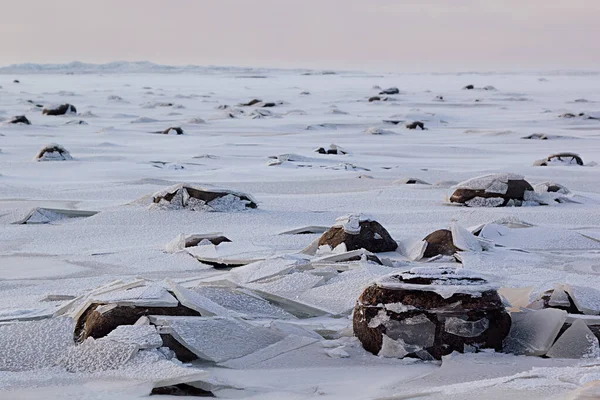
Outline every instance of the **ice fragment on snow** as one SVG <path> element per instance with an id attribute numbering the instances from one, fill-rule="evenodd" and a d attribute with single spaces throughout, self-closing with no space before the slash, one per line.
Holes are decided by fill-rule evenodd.
<path id="1" fill-rule="evenodd" d="M 360 222 L 371 221 L 373 220 L 362 214 L 351 214 L 343 216 L 336 219 L 336 223 L 332 226 L 338 228 L 342 228 L 347 234 L 351 234 L 355 235 L 360 233 Z"/>
<path id="2" fill-rule="evenodd" d="M 138 350 L 137 345 L 128 343 L 122 343 L 106 339 L 107 338 L 95 339 L 90 337 L 80 344 L 71 348 L 58 360 L 57 364 L 65 368 L 70 372 L 91 372 L 111 370 L 120 368 L 130 360 Z"/>
<path id="3" fill-rule="evenodd" d="M 203 316 L 212 316 L 216 315 L 225 316 L 238 316 L 239 314 L 227 309 L 223 307 L 197 292 L 187 289 L 169 280 L 169 283 L 174 294 L 182 305 L 198 312 Z"/>
<path id="4" fill-rule="evenodd" d="M 504 343 L 504 350 L 511 353 L 538 356 L 546 354 L 551 347 L 565 321 L 567 316 L 567 312 L 563 310 L 549 308 L 540 310 L 528 310 L 521 312 L 511 314 L 512 322 L 511 329 Z"/>
<path id="5" fill-rule="evenodd" d="M 75 324 L 71 318 L 55 318 L 38 321 L 22 322 L 4 325 L 0 325 L 0 371 L 24 371 L 52 367 L 59 358 L 74 346 L 73 335 Z"/>
<path id="6" fill-rule="evenodd" d="M 106 339 L 121 343 L 136 345 L 138 349 L 148 349 L 159 348 L 164 344 L 154 325 L 144 325 L 140 324 L 138 325 L 120 325 L 112 331 L 106 336 Z"/>
<path id="7" fill-rule="evenodd" d="M 596 315 L 600 314 L 600 291 L 590 287 L 571 285 L 565 287 L 567 292 L 570 295 L 578 310 L 585 314 L 592 315 Z"/>
<path id="8" fill-rule="evenodd" d="M 477 252 L 482 251 L 482 247 L 479 241 L 479 239 L 470 232 L 461 226 L 455 223 L 453 223 L 451 227 L 451 231 L 452 235 L 453 243 L 458 249 L 465 251 L 472 251 Z"/>
<path id="9" fill-rule="evenodd" d="M 479 336 L 488 329 L 489 325 L 489 321 L 486 317 L 476 321 L 467 321 L 460 318 L 454 317 L 448 317 L 445 321 L 445 331 L 458 336 L 465 337 L 475 337 Z"/>
<path id="10" fill-rule="evenodd" d="M 265 328 L 256 327 L 237 319 L 218 317 L 154 317 L 150 319 L 155 324 L 166 327 L 174 338 L 201 359 L 216 362 L 222 362 L 230 359 L 242 357 L 281 340 L 283 336 Z"/>
<path id="11" fill-rule="evenodd" d="M 325 350 L 325 352 L 329 357 L 334 358 L 346 358 L 350 357 L 349 353 L 344 350 L 344 346 L 341 346 L 333 349 L 329 349 Z"/>
<path id="12" fill-rule="evenodd" d="M 407 355 L 423 349 L 418 346 L 406 344 L 403 339 L 392 339 L 385 334 L 382 334 L 382 346 L 378 354 L 379 356 L 389 358 L 403 358 Z"/>
<path id="13" fill-rule="evenodd" d="M 600 358 L 600 349 L 598 340 L 583 320 L 576 320 L 556 341 L 550 350 L 545 355 L 552 358 L 570 358 L 574 359 L 587 358 Z"/>
<path id="14" fill-rule="evenodd" d="M 406 305 L 401 303 L 390 303 L 384 305 L 384 308 L 389 311 L 396 313 L 401 313 L 409 311 L 414 310 L 417 308 L 415 307 L 410 305 Z"/>

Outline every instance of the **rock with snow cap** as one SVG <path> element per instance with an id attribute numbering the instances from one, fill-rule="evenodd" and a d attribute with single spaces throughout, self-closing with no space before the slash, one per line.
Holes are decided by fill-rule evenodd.
<path id="1" fill-rule="evenodd" d="M 450 202 L 463 204 L 467 206 L 475 207 L 479 206 L 496 207 L 513 205 L 518 206 L 530 199 L 530 196 L 533 192 L 533 188 L 522 176 L 513 174 L 491 174 L 470 179 L 458 184 L 454 192 L 450 198 Z"/>
<path id="2" fill-rule="evenodd" d="M 35 158 L 36 161 L 65 161 L 72 160 L 72 156 L 70 154 L 64 147 L 58 144 L 52 143 L 42 148 L 38 153 Z"/>
<path id="3" fill-rule="evenodd" d="M 194 211 L 238 211 L 250 208 L 257 208 L 257 203 L 250 194 L 223 189 L 204 187 L 191 184 L 177 184 L 161 191 L 155 193 L 152 197 L 153 205 L 163 209 L 186 209 Z"/>
<path id="4" fill-rule="evenodd" d="M 384 227 L 379 223 L 361 215 L 351 214 L 337 219 L 335 224 L 326 232 L 322 235 L 318 242 L 319 246 L 329 246 L 332 250 L 343 244 L 346 251 L 358 250 L 362 248 L 374 253 L 381 252 L 395 251 L 398 246 Z"/>
<path id="5" fill-rule="evenodd" d="M 565 165 L 576 165 L 583 166 L 584 164 L 583 159 L 577 154 L 568 152 L 559 153 L 553 154 L 544 159 L 538 160 L 534 162 L 534 166 L 542 166 Z"/>
<path id="6" fill-rule="evenodd" d="M 9 124 L 20 124 L 31 125 L 31 122 L 26 118 L 27 117 L 22 115 L 20 116 L 16 116 L 7 122 Z"/>
<path id="7" fill-rule="evenodd" d="M 464 352 L 465 348 L 474 349 L 490 348 L 500 350 L 504 339 L 510 330 L 511 320 L 496 289 L 485 280 L 464 269 L 444 266 L 440 267 L 420 267 L 401 273 L 394 273 L 383 277 L 363 291 L 355 307 L 353 320 L 354 332 L 361 342 L 364 348 L 374 354 L 389 357 L 402 358 L 406 356 L 424 359 L 438 359 L 455 351 Z"/>

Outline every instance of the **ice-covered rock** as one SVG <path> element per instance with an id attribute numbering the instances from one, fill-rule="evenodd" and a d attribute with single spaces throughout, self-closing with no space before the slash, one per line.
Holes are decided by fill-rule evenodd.
<path id="1" fill-rule="evenodd" d="M 396 87 L 392 87 L 385 89 L 381 90 L 379 94 L 382 95 L 388 95 L 399 94 L 400 92 L 398 88 Z"/>
<path id="2" fill-rule="evenodd" d="M 69 152 L 62 146 L 58 144 L 51 143 L 41 149 L 38 153 L 35 158 L 36 161 L 67 161 L 73 159 Z"/>
<path id="3" fill-rule="evenodd" d="M 345 247 L 345 251 L 357 250 L 362 248 L 375 253 L 382 252 L 394 251 L 398 246 L 383 226 L 377 222 L 358 214 L 352 214 L 338 218 L 332 228 L 323 234 L 319 240 L 319 246 L 329 246 L 332 250 L 343 244 Z"/>
<path id="4" fill-rule="evenodd" d="M 600 358 L 600 349 L 598 340 L 583 320 L 576 320 L 555 342 L 546 354 L 547 357 L 554 358 L 570 358 L 574 359 L 587 358 Z"/>
<path id="5" fill-rule="evenodd" d="M 355 307 L 353 323 L 355 335 L 359 338 L 365 349 L 373 353 L 389 357 L 413 356 L 424 359 L 439 358 L 454 351 L 463 352 L 465 347 L 501 349 L 503 340 L 509 332 L 511 321 L 495 288 L 486 281 L 470 272 L 452 267 L 420 267 L 400 274 L 393 273 L 378 280 L 361 294 Z"/>
<path id="6" fill-rule="evenodd" d="M 421 257 L 428 258 L 435 257 L 440 255 L 453 256 L 459 249 L 454 244 L 452 233 L 449 229 L 440 229 L 426 236 L 423 240 L 425 244 L 425 250 Z"/>
<path id="7" fill-rule="evenodd" d="M 257 203 L 249 194 L 223 189 L 203 187 L 191 184 L 178 184 L 155 193 L 152 197 L 153 205 L 158 208 L 171 210 L 186 209 L 194 211 L 218 211 L 222 212 L 233 211 L 240 211 L 249 208 L 257 208 Z"/>
<path id="8" fill-rule="evenodd" d="M 576 165 L 583 166 L 584 164 L 582 158 L 578 154 L 572 153 L 565 152 L 561 153 L 553 154 L 544 159 L 538 160 L 534 162 L 534 166 L 541 166 L 564 165 Z"/>
<path id="9" fill-rule="evenodd" d="M 395 132 L 388 130 L 376 127 L 369 127 L 371 128 L 367 128 L 365 132 L 368 134 L 375 135 L 382 135 L 395 134 Z"/>
<path id="10" fill-rule="evenodd" d="M 11 124 L 18 124 L 31 125 L 31 123 L 27 117 L 23 115 L 19 116 L 16 116 L 7 121 L 6 123 Z"/>
<path id="11" fill-rule="evenodd" d="M 212 244 L 216 246 L 224 242 L 231 242 L 231 240 L 224 236 L 217 234 L 192 234 L 190 235 L 180 234 L 165 246 L 165 250 L 170 253 L 174 253 L 185 249 L 191 247 L 206 245 Z"/>
<path id="12" fill-rule="evenodd" d="M 525 201 L 529 200 L 529 194 L 533 193 L 533 188 L 521 175 L 507 174 L 492 174 L 478 177 L 460 183 L 455 187 L 455 191 L 450 198 L 450 202 L 463 204 L 472 207 L 495 207 L 512 205 L 517 206 L 522 205 Z"/>
<path id="13" fill-rule="evenodd" d="M 535 193 L 556 193 L 565 195 L 569 195 L 571 193 L 569 189 L 562 185 L 557 183 L 551 182 L 543 182 L 533 186 Z"/>
<path id="14" fill-rule="evenodd" d="M 98 213 L 94 211 L 75 210 L 55 209 L 37 207 L 33 209 L 24 217 L 18 221 L 14 222 L 14 224 L 46 224 L 51 223 L 65 219 L 74 218 L 80 218 L 89 217 Z"/>
<path id="15" fill-rule="evenodd" d="M 504 347 L 504 351 L 520 355 L 529 355 L 538 356 L 545 355 L 550 349 L 561 329 L 567 317 L 567 312 L 563 310 L 553 309 L 525 310 L 521 312 L 511 314 L 512 322 L 512 326 L 509 334 L 505 341 Z"/>

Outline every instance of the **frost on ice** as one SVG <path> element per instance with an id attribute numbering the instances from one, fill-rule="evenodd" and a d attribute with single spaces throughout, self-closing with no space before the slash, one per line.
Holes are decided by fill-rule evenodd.
<path id="1" fill-rule="evenodd" d="M 137 352 L 138 348 L 136 344 L 118 342 L 106 339 L 100 339 L 88 338 L 78 346 L 70 347 L 68 350 L 56 363 L 65 368 L 70 372 L 93 372 L 117 369 L 125 365 Z"/>

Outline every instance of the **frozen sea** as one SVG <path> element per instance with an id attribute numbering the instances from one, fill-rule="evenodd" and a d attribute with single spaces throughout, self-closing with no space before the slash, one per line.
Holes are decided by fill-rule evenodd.
<path id="1" fill-rule="evenodd" d="M 79 296 L 115 280 L 129 281 L 136 278 L 196 282 L 226 274 L 182 252 L 167 253 L 164 246 L 180 234 L 221 233 L 232 240 L 232 256 L 256 259 L 298 253 L 320 235 L 280 235 L 286 231 L 306 226 L 331 226 L 340 215 L 363 212 L 380 222 L 399 243 L 408 243 L 455 222 L 467 228 L 508 218 L 529 223 L 534 227 L 495 239 L 504 247 L 490 253 L 465 254 L 463 266 L 481 273 L 501 288 L 522 288 L 535 294 L 561 283 L 592 287 L 600 286 L 600 138 L 600 120 L 577 117 L 578 113 L 600 117 L 600 75 L 591 73 L 453 74 L 372 74 L 360 72 L 310 73 L 300 70 L 159 68 L 121 65 L 108 68 L 57 67 L 49 70 L 33 66 L 0 69 L 0 319 L 47 317 L 63 303 L 47 300 L 48 296 Z M 489 353 L 448 355 L 441 363 L 379 358 L 362 350 L 355 340 L 342 334 L 339 345 L 346 353 L 330 353 L 331 346 L 318 341 L 247 368 L 232 368 L 211 364 L 185 367 L 191 371 L 202 371 L 223 390 L 214 392 L 222 398 L 289 399 L 502 399 L 512 396 L 530 399 L 578 398 L 583 391 L 599 391 L 600 360 L 559 360 Z M 0 399 L 120 399 L 146 397 L 155 379 L 144 373 L 71 374 L 51 365 L 31 371 L 0 371 Z M 575 202 L 536 207 L 470 208 L 448 204 L 453 184 L 481 175 L 502 172 L 520 174 L 531 183 L 556 182 L 572 191 Z M 240 212 L 204 212 L 152 210 L 142 198 L 181 181 L 252 193 L 259 209 Z M 37 207 L 98 212 L 88 217 L 59 219 L 48 224 L 15 224 Z M 74 160 L 58 162 L 36 162 L 34 158 L 42 146 L 58 143 L 69 151 Z M 577 152 L 586 165 L 532 166 L 535 161 L 560 152 Z M 38 106 L 74 104 L 78 114 L 46 116 Z M 310 321 L 340 331 L 352 326 L 349 316 Z M 354 291 L 331 291 L 331 302 L 343 307 L 356 301 Z M 382 95 L 387 101 L 367 101 L 381 90 L 398 86 L 400 94 Z M 338 145 L 348 154 L 318 154 L 314 149 Z M 263 108 L 237 106 L 255 98 L 276 106 Z M 15 115 L 26 115 L 32 125 L 13 125 L 6 122 Z M 427 130 L 408 130 L 404 124 L 422 120 Z M 184 135 L 156 134 L 172 127 L 182 127 Z M 548 135 L 548 141 L 522 138 L 537 133 Z M 405 185 L 406 178 L 416 178 L 431 184 Z M 15 346 L 35 339 L 23 334 Z M 403 254 L 387 255 L 408 262 Z M 575 118 L 560 118 L 564 113 L 575 113 Z M 471 83 L 475 90 L 462 90 Z"/>

